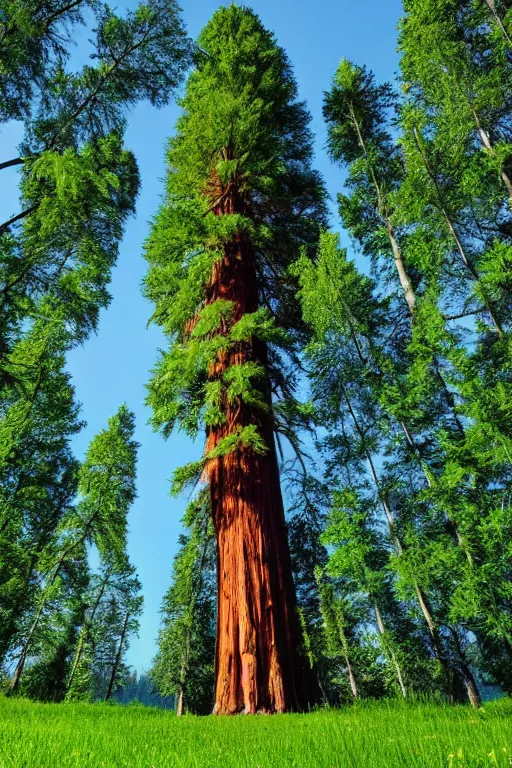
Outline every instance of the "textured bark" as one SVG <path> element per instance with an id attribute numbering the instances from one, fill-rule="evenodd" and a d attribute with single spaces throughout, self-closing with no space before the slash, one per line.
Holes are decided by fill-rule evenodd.
<path id="1" fill-rule="evenodd" d="M 271 415 L 239 401 L 222 403 L 226 423 L 207 431 L 206 452 L 213 450 L 222 438 L 249 424 L 256 425 L 268 449 L 261 455 L 246 447 L 210 462 L 207 468 L 218 553 L 218 603 L 215 702 L 214 713 L 219 714 L 282 712 L 301 709 L 317 700 L 317 687 L 311 672 L 298 653 L 300 633 Z M 227 334 L 230 326 L 246 314 L 258 310 L 258 286 L 252 245 L 246 237 L 239 236 L 224 246 L 224 257 L 215 263 L 207 292 L 207 304 L 223 298 L 234 303 L 233 314 L 222 330 Z M 221 352 L 210 368 L 210 380 L 218 380 L 230 366 L 251 361 L 267 366 L 267 351 L 263 342 L 253 339 L 242 342 L 228 352 Z M 244 201 L 238 196 L 234 183 L 227 190 L 217 187 L 212 194 L 212 211 L 219 216 L 232 213 L 245 213 Z M 271 401 L 268 379 L 263 385 L 269 410 Z"/>

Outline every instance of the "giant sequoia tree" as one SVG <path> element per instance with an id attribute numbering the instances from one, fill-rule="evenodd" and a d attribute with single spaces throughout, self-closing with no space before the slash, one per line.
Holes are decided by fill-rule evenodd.
<path id="1" fill-rule="evenodd" d="M 302 414 L 293 396 L 293 376 L 290 365 L 302 330 L 286 269 L 301 247 L 312 248 L 324 219 L 324 190 L 319 176 L 311 169 L 311 144 L 307 110 L 297 99 L 297 89 L 287 57 L 251 10 L 233 6 L 218 10 L 199 38 L 200 53 L 182 102 L 184 112 L 170 145 L 167 195 L 146 248 L 150 267 L 145 290 L 156 306 L 154 319 L 163 327 L 172 344 L 162 356 L 151 380 L 149 397 L 155 426 L 168 435 L 176 424 L 194 437 L 202 427 L 207 431 L 203 460 L 176 473 L 176 487 L 201 475 L 209 483 L 218 550 L 218 611 L 215 712 L 280 712 L 304 706 L 316 694 L 297 650 L 299 630 L 274 434 L 275 430 L 289 434 Z"/>

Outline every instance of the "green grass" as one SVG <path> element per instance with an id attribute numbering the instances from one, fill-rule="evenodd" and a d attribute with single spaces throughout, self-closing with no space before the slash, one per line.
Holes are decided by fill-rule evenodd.
<path id="1" fill-rule="evenodd" d="M 216 718 L 175 717 L 172 713 L 138 706 L 72 705 L 49 705 L 0 698 L 0 768 L 292 768 L 385 768 L 409 766 L 457 768 L 512 765 L 512 700 L 487 703 L 479 713 L 464 707 L 451 707 L 432 704 L 370 703 L 338 711 L 320 711 L 305 715 Z"/>

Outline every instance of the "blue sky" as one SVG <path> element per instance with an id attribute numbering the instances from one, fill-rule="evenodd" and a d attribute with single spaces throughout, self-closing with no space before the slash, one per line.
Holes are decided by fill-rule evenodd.
<path id="1" fill-rule="evenodd" d="M 200 456 L 201 444 L 194 446 L 180 434 L 165 441 L 146 424 L 150 413 L 144 405 L 146 383 L 158 349 L 164 342 L 158 329 L 146 326 L 152 310 L 140 294 L 140 284 L 145 271 L 142 249 L 151 218 L 158 208 L 163 188 L 165 143 L 172 132 L 179 111 L 175 104 L 159 111 L 143 103 L 130 115 L 126 143 L 137 155 L 143 184 L 136 215 L 128 224 L 111 287 L 112 305 L 102 315 L 98 334 L 69 356 L 69 366 L 88 426 L 75 441 L 76 454 L 82 456 L 92 435 L 105 425 L 108 417 L 125 401 L 134 410 L 137 420 L 137 438 L 140 443 L 138 470 L 138 498 L 130 514 L 129 550 L 131 559 L 138 570 L 144 588 L 145 606 L 139 638 L 133 640 L 128 656 L 129 662 L 139 670 L 148 669 L 155 652 L 161 599 L 169 583 L 171 567 L 186 499 L 171 499 L 169 492 L 169 477 L 176 467 Z M 286 50 L 294 66 L 301 97 L 306 100 L 312 115 L 312 127 L 316 137 L 316 166 L 323 174 L 332 198 L 342 185 L 342 172 L 330 164 L 324 151 L 325 133 L 321 112 L 323 91 L 328 88 L 339 60 L 345 56 L 374 70 L 380 80 L 391 79 L 397 68 L 396 25 L 401 13 L 401 2 L 397 0 L 365 0 L 359 3 L 347 0 L 254 0 L 252 7 Z M 224 4 L 218 0 L 182 0 L 184 18 L 190 35 L 195 37 L 217 8 Z M 7 158 L 20 133 L 16 126 L 8 126 L 1 132 L 2 154 Z M 19 210 L 6 197 L 6 186 L 0 194 L 0 204 L 9 216 Z M 76 60 L 87 51 L 87 35 L 84 29 L 77 38 Z M 136 0 L 118 3 L 122 7 L 134 7 Z"/>

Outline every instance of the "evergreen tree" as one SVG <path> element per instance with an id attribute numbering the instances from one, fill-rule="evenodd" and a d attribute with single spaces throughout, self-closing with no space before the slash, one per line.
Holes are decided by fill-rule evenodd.
<path id="1" fill-rule="evenodd" d="M 139 617 L 142 611 L 143 603 L 143 598 L 140 592 L 141 586 L 137 577 L 133 576 L 125 581 L 122 589 L 116 591 L 100 610 L 98 619 L 100 628 L 99 639 L 95 646 L 94 673 L 97 694 L 105 701 L 109 701 L 115 691 L 123 687 L 128 675 L 129 671 L 125 661 L 125 654 L 129 646 L 130 637 L 138 632 L 139 626 Z"/>
<path id="2" fill-rule="evenodd" d="M 171 585 L 164 598 L 162 610 L 163 620 L 159 636 L 159 646 L 150 677 L 161 696 L 175 696 L 177 714 L 181 715 L 186 711 L 196 714 L 208 714 L 212 711 L 214 684 L 216 556 L 215 541 L 208 495 L 204 491 L 198 499 L 189 505 L 182 521 L 188 533 L 180 537 L 180 547 L 174 561 Z"/>
<path id="3" fill-rule="evenodd" d="M 68 567 L 87 542 L 93 542 L 102 561 L 115 568 L 124 562 L 126 547 L 127 513 L 135 497 L 135 479 L 137 444 L 133 439 L 134 425 L 134 415 L 122 405 L 117 414 L 110 419 L 108 427 L 93 438 L 79 472 L 78 487 L 79 501 L 62 520 L 59 527 L 59 537 L 44 548 L 38 563 L 39 579 L 38 596 L 18 641 L 17 662 L 11 684 L 11 691 L 17 691 L 31 650 L 38 637 L 41 623 L 51 611 L 51 603 L 62 589 L 63 575 Z"/>
<path id="4" fill-rule="evenodd" d="M 81 427 L 69 375 L 64 371 L 66 342 L 60 326 L 38 325 L 16 344 L 10 362 L 17 372 L 10 387 L 5 387 L 0 426 L 0 593 L 0 664 L 4 661 L 21 629 L 27 613 L 33 610 L 39 587 L 39 565 L 42 552 L 58 546 L 59 526 L 69 515 L 76 496 L 78 477 L 78 463 L 73 456 L 70 447 L 70 439 Z"/>
<path id="5" fill-rule="evenodd" d="M 431 487 L 435 486 L 430 464 L 439 458 L 423 445 L 425 424 L 412 409 L 401 387 L 403 375 L 401 350 L 395 348 L 388 311 L 391 298 L 379 299 L 371 280 L 360 275 L 338 246 L 336 236 L 327 234 L 322 237 L 317 265 L 303 257 L 294 269 L 300 276 L 303 314 L 314 330 L 316 336 L 308 351 L 312 366 L 313 396 L 320 409 L 320 421 L 330 430 L 325 445 L 328 477 L 341 477 L 342 485 L 349 493 L 363 494 L 365 506 L 380 515 L 388 531 L 388 546 L 394 554 L 387 566 L 396 570 L 402 598 L 415 602 L 429 636 L 429 644 L 438 663 L 441 684 L 448 692 L 454 679 L 462 679 L 471 697 L 477 702 L 478 692 L 467 661 L 450 638 L 450 599 L 460 581 L 464 566 L 463 547 L 453 547 L 450 522 Z M 449 579 L 439 578 L 440 563 L 451 574 Z M 369 586 L 362 581 L 358 590 L 370 595 Z M 376 626 L 382 637 L 379 617 L 375 611 Z M 429 688 L 427 664 L 423 686 Z M 415 648 L 418 659 L 422 658 L 421 645 Z M 381 456 L 390 457 L 381 470 Z M 365 573 L 362 560 L 360 580 Z M 415 645 L 411 636 L 406 644 Z"/>
<path id="6" fill-rule="evenodd" d="M 96 697 L 105 698 L 110 685 L 109 699 L 123 684 L 128 670 L 123 660 L 132 634 L 138 631 L 138 620 L 142 607 L 142 599 L 139 595 L 140 587 L 134 568 L 129 564 L 128 557 L 116 558 L 115 564 L 111 563 L 103 564 L 99 572 L 91 576 L 89 588 L 82 597 L 84 605 L 84 616 L 74 642 L 72 660 L 66 682 L 66 701 L 80 700 L 87 701 Z"/>
<path id="7" fill-rule="evenodd" d="M 64 371 L 66 351 L 83 342 L 97 329 L 99 313 L 110 301 L 108 286 L 126 220 L 134 208 L 139 185 L 138 171 L 134 155 L 122 146 L 126 112 L 142 99 L 160 107 L 169 101 L 189 62 L 191 50 L 175 0 L 150 0 L 122 17 L 95 0 L 64 3 L 55 1 L 7 0 L 0 4 L 0 121 L 23 120 L 24 134 L 19 156 L 0 162 L 0 170 L 20 166 L 21 213 L 5 212 L 0 229 L 0 585 L 1 599 L 0 661 L 18 659 L 13 685 L 17 689 L 27 659 L 45 616 L 58 608 L 58 594 L 68 561 L 90 537 L 79 519 L 85 505 L 72 506 L 79 480 L 77 463 L 70 453 L 69 440 L 81 427 L 69 377 Z M 68 72 L 66 67 L 74 26 L 87 18 L 96 22 L 91 61 L 77 73 Z M 109 532 L 96 530 L 103 543 Z"/>
<path id="8" fill-rule="evenodd" d="M 403 178 L 404 171 L 402 156 L 386 124 L 397 101 L 390 84 L 377 85 L 373 73 L 344 59 L 337 69 L 331 90 L 324 97 L 324 114 L 328 127 L 328 150 L 333 161 L 348 166 L 347 190 L 352 194 L 338 194 L 338 200 L 341 222 L 362 248 L 375 262 L 380 256 L 380 273 L 393 285 L 398 279 L 410 313 L 414 313 L 416 302 L 416 290 L 409 266 L 404 261 L 403 233 L 394 221 L 395 207 L 393 197 Z"/>
<path id="9" fill-rule="evenodd" d="M 168 436 L 176 423 L 192 435 L 206 427 L 207 439 L 203 460 L 176 473 L 175 488 L 203 472 L 209 483 L 219 557 L 219 575 L 215 712 L 285 711 L 306 705 L 315 698 L 303 660 L 297 655 L 299 629 L 273 432 L 301 410 L 293 399 L 294 376 L 287 364 L 300 339 L 301 326 L 286 270 L 301 246 L 313 246 L 324 219 L 324 187 L 311 166 L 311 140 L 306 109 L 297 99 L 297 89 L 286 55 L 250 10 L 233 6 L 218 10 L 199 38 L 200 51 L 182 103 L 184 112 L 170 146 L 167 196 L 148 242 L 146 255 L 151 266 L 146 282 L 146 295 L 156 303 L 154 319 L 165 329 L 172 346 L 162 357 L 151 381 L 149 398 L 155 426 Z"/>

